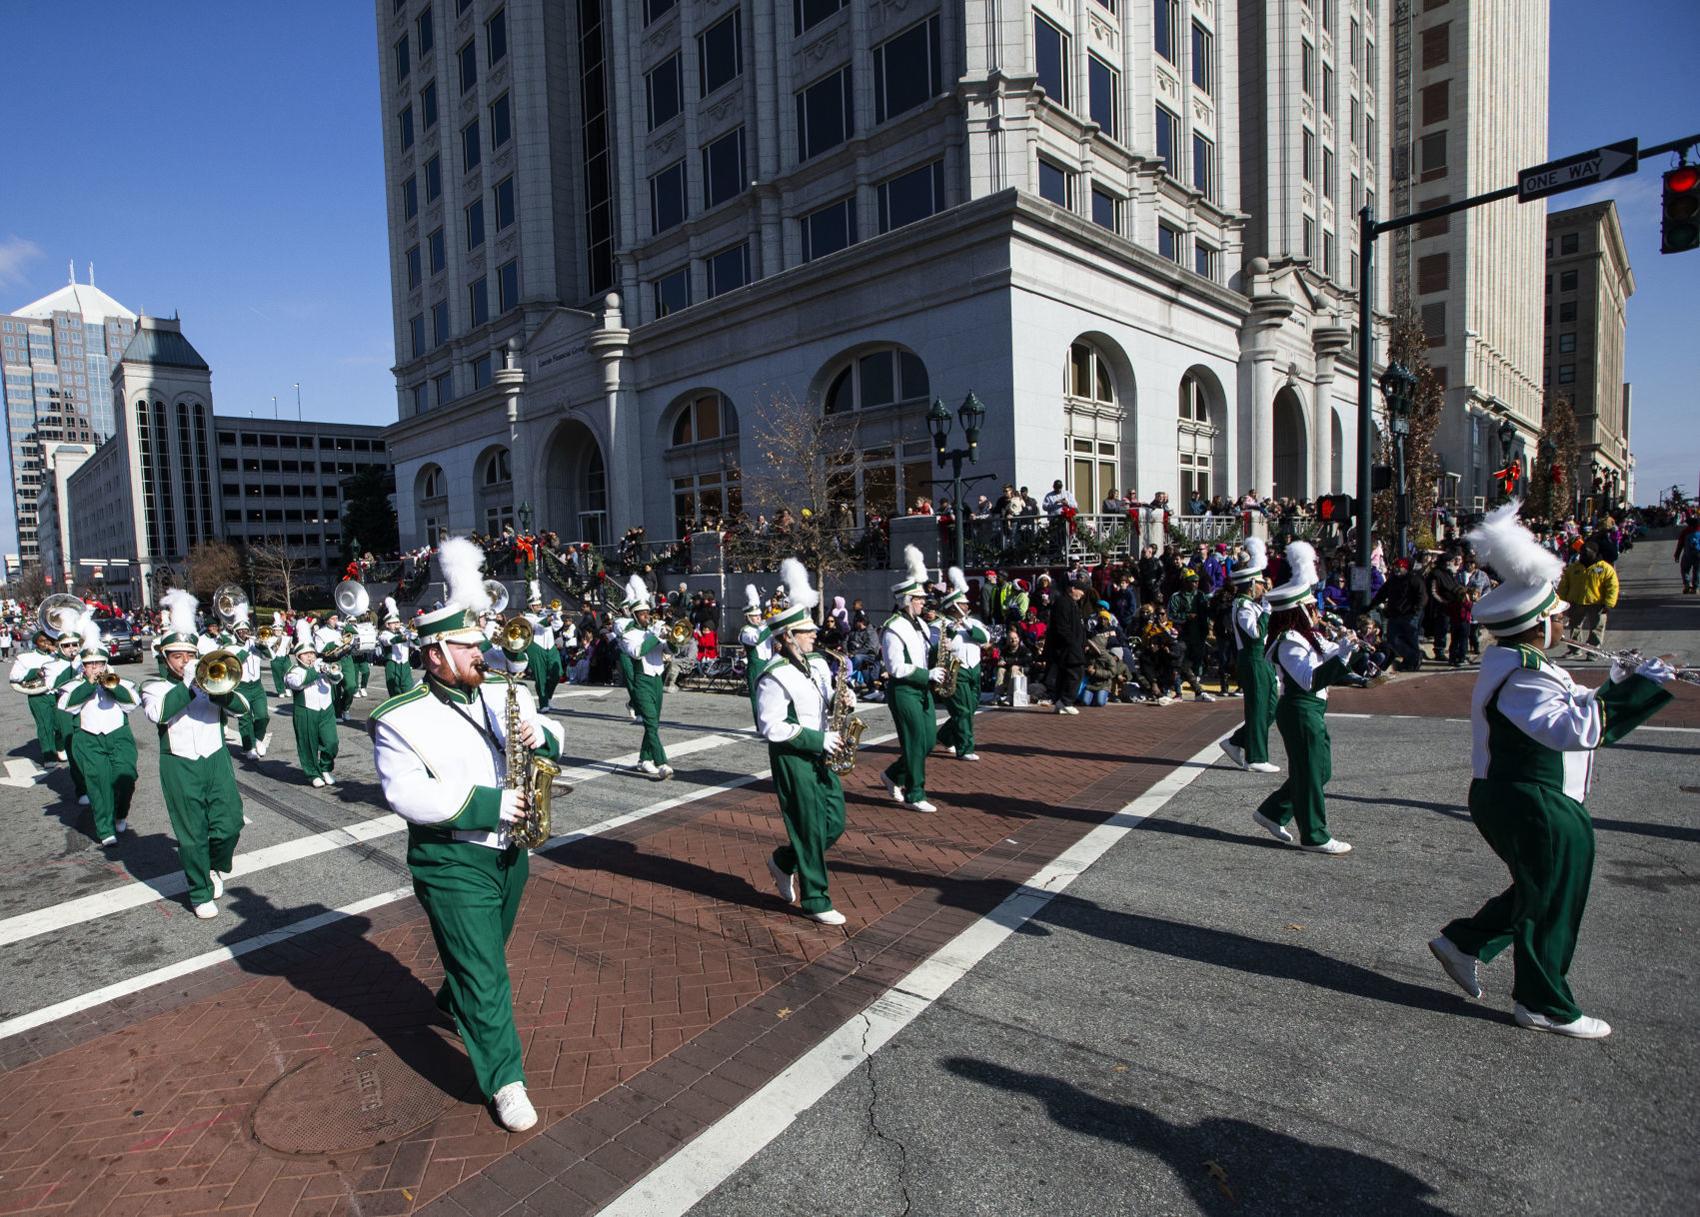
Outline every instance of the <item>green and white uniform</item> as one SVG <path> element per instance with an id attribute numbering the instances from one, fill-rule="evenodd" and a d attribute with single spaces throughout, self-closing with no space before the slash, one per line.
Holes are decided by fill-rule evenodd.
<path id="1" fill-rule="evenodd" d="M 953 748 L 959 757 L 975 753 L 974 721 L 981 697 L 981 667 L 982 647 L 990 643 L 990 632 L 985 625 L 971 615 L 944 626 L 941 632 L 941 650 L 953 651 L 960 661 L 954 693 L 944 706 L 950 717 L 937 734 L 937 742 Z"/>
<path id="2" fill-rule="evenodd" d="M 938 741 L 934 702 L 929 682 L 929 648 L 925 625 L 918 625 L 906 615 L 898 612 L 886 620 L 881 631 L 881 656 L 887 679 L 888 701 L 901 748 L 898 758 L 884 771 L 887 778 L 900 789 L 906 802 L 915 803 L 925 801 L 925 759 Z"/>
<path id="3" fill-rule="evenodd" d="M 527 669 L 534 682 L 539 707 L 548 707 L 564 672 L 556 645 L 556 631 L 560 624 L 560 615 L 539 609 L 524 614 L 525 619 L 532 627 L 535 635 L 527 653 L 528 660 Z"/>
<path id="4" fill-rule="evenodd" d="M 774 783 L 789 842 L 773 851 L 772 861 L 780 871 L 797 876 L 800 907 L 807 914 L 831 909 L 825 854 L 842 834 L 845 824 L 845 805 L 839 778 L 827 767 L 824 749 L 833 680 L 830 669 L 823 656 L 807 655 L 807 671 L 785 657 L 769 661 L 756 685 L 755 723 L 759 733 L 767 742 Z"/>
<path id="5" fill-rule="evenodd" d="M 620 638 L 621 650 L 631 663 L 630 687 L 632 704 L 643 724 L 644 730 L 638 761 L 649 761 L 659 767 L 668 763 L 658 730 L 663 698 L 663 677 L 667 648 L 657 633 L 658 625 L 646 630 L 638 625 L 635 620 L 626 620 Z"/>
<path id="6" fill-rule="evenodd" d="M 1295 820 L 1300 845 L 1322 845 L 1331 839 L 1325 812 L 1324 789 L 1331 776 L 1331 744 L 1325 721 L 1328 687 L 1346 676 L 1352 645 L 1318 638 L 1314 645 L 1302 634 L 1290 630 L 1278 637 L 1270 649 L 1280 676 L 1281 691 L 1274 716 L 1288 754 L 1289 772 L 1285 781 L 1261 803 L 1259 813 L 1281 827 Z"/>
<path id="7" fill-rule="evenodd" d="M 160 728 L 160 783 L 188 885 L 190 903 L 197 906 L 213 900 L 210 869 L 229 872 L 243 823 L 242 806 L 224 736 L 226 715 L 246 712 L 246 701 L 235 691 L 214 701 L 201 690 L 169 676 L 147 683 L 141 691 L 143 713 Z"/>
<path id="8" fill-rule="evenodd" d="M 111 691 L 84 677 L 63 686 L 57 705 L 72 717 L 74 725 L 69 748 L 85 781 L 94 818 L 96 839 L 103 841 L 116 835 L 116 824 L 127 818 L 137 777 L 137 747 L 126 717 L 139 703 L 139 691 L 133 683 L 122 679 Z"/>
<path id="9" fill-rule="evenodd" d="M 44 668 L 51 691 L 57 750 L 65 755 L 72 778 L 75 794 L 79 799 L 87 793 L 85 778 L 75 752 L 70 747 L 75 729 L 75 717 L 61 706 L 62 693 L 81 677 L 81 662 L 68 660 L 61 656 L 54 656 Z"/>
<path id="10" fill-rule="evenodd" d="M 483 1094 L 488 1098 L 509 1083 L 523 1080 L 522 1048 L 515 1024 L 504 948 L 516 918 L 528 870 L 528 853 L 514 846 L 500 814 L 506 774 L 505 705 L 509 680 L 499 673 L 487 673 L 478 691 L 449 688 L 429 679 L 379 706 L 371 715 L 376 770 L 388 805 L 409 824 L 408 858 L 417 898 L 427 914 L 445 974 L 436 1004 L 455 1020 Z M 556 724 L 539 719 L 531 694 L 521 686 L 517 695 L 521 721 L 538 725 L 544 743 L 537 753 L 554 759 L 560 755 L 561 735 Z"/>
<path id="11" fill-rule="evenodd" d="M 1275 719 L 1277 695 L 1275 670 L 1267 655 L 1267 635 L 1270 611 L 1267 605 L 1247 595 L 1236 596 L 1233 606 L 1234 637 L 1237 649 L 1236 678 L 1244 697 L 1244 721 L 1228 741 L 1242 751 L 1246 764 L 1269 762 L 1268 731 Z"/>
<path id="12" fill-rule="evenodd" d="M 330 778 L 338 753 L 337 716 L 335 701 L 336 685 L 316 669 L 297 662 L 285 676 L 285 685 L 293 697 L 292 722 L 299 762 L 308 779 Z"/>
<path id="13" fill-rule="evenodd" d="M 227 644 L 241 662 L 241 675 L 237 690 L 248 704 L 249 709 L 238 721 L 238 730 L 242 748 L 246 751 L 252 750 L 269 736 L 270 719 L 269 702 L 262 683 L 266 652 L 251 638 L 246 644 L 231 639 Z"/>
<path id="14" fill-rule="evenodd" d="M 351 655 L 356 683 L 354 687 L 356 692 L 363 696 L 370 679 L 372 657 L 378 649 L 378 635 L 375 625 L 368 621 L 361 621 L 354 625 L 355 648 Z"/>
<path id="15" fill-rule="evenodd" d="M 285 692 L 284 678 L 293 663 L 289 638 L 289 631 L 287 627 L 278 626 L 271 646 L 271 654 L 269 665 L 276 695 L 283 696 Z"/>
<path id="16" fill-rule="evenodd" d="M 635 694 L 635 667 L 631 655 L 627 653 L 623 641 L 626 630 L 636 625 L 630 616 L 621 616 L 613 619 L 612 623 L 616 638 L 616 663 L 621 682 L 628 695 L 628 708 L 635 714 L 637 710 Z"/>
<path id="17" fill-rule="evenodd" d="M 415 682 L 411 661 L 411 647 L 404 632 L 400 630 L 385 630 L 377 637 L 385 658 L 384 670 L 386 690 L 389 697 L 394 697 L 414 687 Z"/>
<path id="18" fill-rule="evenodd" d="M 1511 872 L 1511 886 L 1472 915 L 1447 925 L 1443 934 L 1460 950 L 1486 963 L 1511 945 L 1514 955 L 1513 999 L 1527 1009 L 1563 1024 L 1582 1017 L 1566 980 L 1588 895 L 1594 854 L 1593 823 L 1583 803 L 1592 780 L 1594 748 L 1618 742 L 1672 699 L 1671 693 L 1645 677 L 1632 674 L 1593 690 L 1576 685 L 1569 674 L 1533 647 L 1495 645 L 1484 651 L 1472 702 L 1473 772 L 1468 808 L 1479 832 Z"/>
<path id="19" fill-rule="evenodd" d="M 768 663 L 772 660 L 774 652 L 772 639 L 768 627 L 746 624 L 740 629 L 739 642 L 745 648 L 746 666 L 746 681 L 753 717 L 756 712 L 756 697 L 758 683 Z"/>
<path id="20" fill-rule="evenodd" d="M 9 679 L 14 690 L 24 694 L 34 723 L 43 763 L 53 760 L 59 750 L 55 700 L 50 688 L 46 668 L 49 662 L 58 657 L 54 651 L 35 648 L 18 656 L 10 668 Z M 25 683 L 39 681 L 39 687 L 34 689 L 19 687 Z"/>

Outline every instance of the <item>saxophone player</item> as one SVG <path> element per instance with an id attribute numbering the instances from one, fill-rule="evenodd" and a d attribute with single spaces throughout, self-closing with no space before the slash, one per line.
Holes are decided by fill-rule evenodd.
<path id="1" fill-rule="evenodd" d="M 332 775 L 339 748 L 337 729 L 337 689 L 345 677 L 338 663 L 321 659 L 311 620 L 303 618 L 299 623 L 294 665 L 284 677 L 284 685 L 293 697 L 292 722 L 299 763 L 314 787 L 334 787 Z"/>
<path id="2" fill-rule="evenodd" d="M 950 653 L 959 664 L 954 690 L 944 704 L 950 718 L 938 732 L 937 743 L 950 747 L 958 759 L 975 763 L 980 759 L 975 749 L 974 721 L 981 695 L 981 648 L 990 642 L 990 630 L 971 615 L 966 579 L 961 569 L 953 566 L 947 571 L 951 589 L 941 600 L 947 620 L 941 628 L 941 653 Z"/>
<path id="3" fill-rule="evenodd" d="M 486 670 L 480 648 L 486 641 L 476 615 L 490 603 L 480 580 L 481 552 L 470 540 L 455 538 L 443 542 L 438 555 L 448 592 L 444 606 L 422 617 L 417 628 L 426 680 L 378 707 L 371 717 L 376 768 L 388 805 L 409 823 L 408 859 L 418 900 L 427 913 L 445 976 L 436 1003 L 456 1024 L 481 1089 L 503 1127 L 516 1132 L 533 1127 L 538 1117 L 525 1089 L 521 1045 L 514 1018 L 504 947 L 514 925 L 528 871 L 528 853 L 513 843 L 508 827 L 526 817 L 531 807 L 526 789 L 506 786 L 509 725 L 506 708 L 508 675 Z M 519 687 L 516 740 L 523 747 L 554 760 L 560 753 L 560 729 L 539 717 L 529 691 Z"/>
<path id="4" fill-rule="evenodd" d="M 788 607 L 767 625 L 776 653 L 757 680 L 755 703 L 756 727 L 768 746 L 775 788 L 789 843 L 776 848 L 766 862 L 779 896 L 787 905 L 798 904 L 806 917 L 825 925 L 842 925 L 846 917 L 834 909 L 828 889 L 825 855 L 843 833 L 846 809 L 839 777 L 826 763 L 843 741 L 828 725 L 833 708 L 833 678 L 825 659 L 813 653 L 818 627 L 811 614 L 820 597 L 809 585 L 805 567 L 796 558 L 786 558 L 780 572 L 788 591 Z"/>

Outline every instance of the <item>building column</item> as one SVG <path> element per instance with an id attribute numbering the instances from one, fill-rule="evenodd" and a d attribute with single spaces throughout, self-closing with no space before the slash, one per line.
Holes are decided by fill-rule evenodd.
<path id="1" fill-rule="evenodd" d="M 1350 329 L 1338 323 L 1316 326 L 1313 332 L 1313 348 L 1316 356 L 1315 397 L 1312 406 L 1312 429 L 1316 438 L 1312 448 L 1312 497 L 1327 493 L 1355 493 L 1355 482 L 1351 479 L 1347 461 L 1342 453 L 1342 477 L 1350 486 L 1332 486 L 1333 444 L 1333 411 L 1332 390 L 1336 375 L 1336 359 L 1350 343 Z"/>
<path id="2" fill-rule="evenodd" d="M 531 503 L 534 485 L 533 462 L 521 459 L 522 448 L 520 423 L 522 412 L 522 394 L 526 377 L 518 359 L 519 343 L 517 338 L 509 340 L 501 351 L 502 365 L 494 374 L 493 381 L 505 400 L 505 414 L 508 425 L 508 449 L 516 527 L 518 523 L 518 508 L 521 503 Z"/>
<path id="3" fill-rule="evenodd" d="M 1269 349 L 1252 351 L 1252 395 L 1250 419 L 1251 442 L 1249 487 L 1265 497 L 1270 494 L 1273 481 L 1273 403 L 1275 372 L 1274 367 L 1275 351 Z"/>
<path id="4" fill-rule="evenodd" d="M 603 374 L 605 451 L 603 455 L 608 477 L 609 542 L 614 541 L 627 528 L 643 522 L 643 447 L 638 403 L 634 389 L 623 379 L 623 364 L 631 332 L 623 326 L 620 296 L 612 292 L 606 296 L 602 327 L 589 336 L 588 351 L 601 362 Z"/>

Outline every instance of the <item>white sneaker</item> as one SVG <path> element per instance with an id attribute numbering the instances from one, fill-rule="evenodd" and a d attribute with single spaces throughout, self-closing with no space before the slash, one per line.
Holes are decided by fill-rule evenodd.
<path id="1" fill-rule="evenodd" d="M 664 764 L 658 767 L 658 780 L 664 781 L 671 779 L 674 775 L 674 769 L 670 765 Z"/>
<path id="2" fill-rule="evenodd" d="M 937 806 L 924 799 L 911 802 L 904 804 L 911 810 L 922 813 L 931 813 L 936 812 Z"/>
<path id="3" fill-rule="evenodd" d="M 964 753 L 959 750 L 955 750 L 957 759 L 970 762 L 977 762 L 981 759 L 977 753 L 973 752 Z"/>
<path id="4" fill-rule="evenodd" d="M 1329 840 L 1317 845 L 1301 845 L 1300 847 L 1303 851 L 1332 855 L 1341 855 L 1351 852 L 1353 846 L 1336 838 L 1330 838 Z"/>
<path id="5" fill-rule="evenodd" d="M 1284 826 L 1278 824 L 1260 812 L 1254 812 L 1253 817 L 1255 823 L 1276 839 L 1288 845 L 1295 844 L 1295 839 L 1291 832 Z"/>
<path id="6" fill-rule="evenodd" d="M 131 831 L 127 818 L 119 819 L 115 822 L 115 832 L 121 834 Z"/>
<path id="7" fill-rule="evenodd" d="M 660 771 L 654 762 L 646 759 L 639 762 L 636 768 L 636 771 L 654 780 L 660 780 Z"/>
<path id="8" fill-rule="evenodd" d="M 828 909 L 806 914 L 811 920 L 824 925 L 835 926 L 844 924 L 846 920 L 845 916 L 834 909 Z"/>
<path id="9" fill-rule="evenodd" d="M 1194 694 L 1194 700 L 1200 702 L 1214 702 L 1218 700 L 1216 696 L 1209 693 L 1200 691 Z"/>
<path id="10" fill-rule="evenodd" d="M 537 1123 L 537 1114 L 527 1095 L 523 1082 L 513 1082 L 504 1086 L 497 1091 L 492 1100 L 498 1121 L 511 1132 L 527 1131 Z"/>
<path id="11" fill-rule="evenodd" d="M 322 776 L 317 776 L 312 779 L 312 785 L 315 787 L 322 787 L 326 785 L 326 779 Z"/>
<path id="12" fill-rule="evenodd" d="M 323 777 L 323 784 L 325 788 L 330 788 L 335 787 L 336 783 L 333 777 L 328 774 Z"/>
<path id="13" fill-rule="evenodd" d="M 214 899 L 220 898 L 224 893 L 224 886 L 223 879 L 220 872 L 214 869 L 209 872 L 210 876 Z"/>
<path id="14" fill-rule="evenodd" d="M 246 827 L 251 826 L 252 822 L 252 818 L 245 814 L 243 816 L 243 826 Z"/>
<path id="15" fill-rule="evenodd" d="M 117 844 L 117 837 L 114 835 L 110 835 L 100 840 L 100 845 L 104 847 L 109 847 Z"/>
<path id="16" fill-rule="evenodd" d="M 54 755 L 59 762 L 65 762 L 68 760 L 66 751 L 57 751 Z"/>
<path id="17" fill-rule="evenodd" d="M 628 715 L 631 722 L 636 722 L 640 721 L 639 716 L 635 710 L 628 708 Z"/>
<path id="18" fill-rule="evenodd" d="M 1603 1020 L 1583 1015 L 1572 1022 L 1561 1023 L 1541 1014 L 1528 1010 L 1519 1003 L 1514 1005 L 1514 1021 L 1521 1027 L 1549 1032 L 1574 1038 L 1591 1039 L 1605 1038 L 1611 1033 L 1611 1026 Z"/>
<path id="19" fill-rule="evenodd" d="M 1481 999 L 1483 992 L 1479 978 L 1479 959 L 1463 952 L 1443 934 L 1429 941 L 1428 947 L 1451 979 L 1472 999 Z"/>
<path id="20" fill-rule="evenodd" d="M 1156 704 L 1160 706 L 1167 706 L 1172 704 L 1174 699 L 1167 695 L 1162 695 L 1156 698 Z"/>
<path id="21" fill-rule="evenodd" d="M 1250 771 L 1262 773 L 1277 773 L 1281 772 L 1280 768 L 1272 763 L 1266 761 L 1251 763 L 1245 767 Z"/>
<path id="22" fill-rule="evenodd" d="M 242 753 L 244 759 L 255 760 L 259 759 L 259 753 L 256 747 L 252 747 Z"/>
<path id="23" fill-rule="evenodd" d="M 889 796 L 892 800 L 900 803 L 905 802 L 904 793 L 888 775 L 882 773 L 881 778 Z"/>
<path id="24" fill-rule="evenodd" d="M 78 797 L 77 802 L 79 806 L 86 806 L 90 805 L 90 798 L 85 794 Z"/>
<path id="25" fill-rule="evenodd" d="M 1228 739 L 1224 739 L 1218 744 L 1221 750 L 1231 763 L 1242 770 L 1247 768 L 1243 750 Z"/>
<path id="26" fill-rule="evenodd" d="M 212 919 L 218 916 L 219 910 L 217 904 L 210 901 L 194 907 L 194 913 L 197 918 L 205 920 Z"/>
<path id="27" fill-rule="evenodd" d="M 782 901 L 788 905 L 797 903 L 797 887 L 796 876 L 782 871 L 770 855 L 767 861 L 768 870 L 774 882 L 776 891 Z"/>
<path id="28" fill-rule="evenodd" d="M 257 754 L 263 757 L 268 753 L 271 740 L 269 734 L 257 742 L 256 747 Z"/>

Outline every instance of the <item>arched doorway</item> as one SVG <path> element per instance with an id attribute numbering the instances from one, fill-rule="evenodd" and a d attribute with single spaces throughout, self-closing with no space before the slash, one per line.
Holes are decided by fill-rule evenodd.
<path id="1" fill-rule="evenodd" d="M 1275 397 L 1273 405 L 1273 471 L 1274 485 L 1270 493 L 1279 498 L 1305 499 L 1311 495 L 1308 479 L 1308 457 L 1303 404 L 1297 392 L 1291 387 L 1284 387 Z"/>
<path id="2" fill-rule="evenodd" d="M 599 546 L 609 543 L 607 471 L 601 447 L 594 433 L 584 423 L 569 419 L 558 426 L 547 444 L 541 483 L 539 529 L 556 532 L 562 541 L 586 541 Z"/>
<path id="3" fill-rule="evenodd" d="M 1330 409 L 1331 425 L 1331 493 L 1347 492 L 1349 488 L 1344 486 L 1344 452 L 1343 429 L 1339 411 Z"/>

